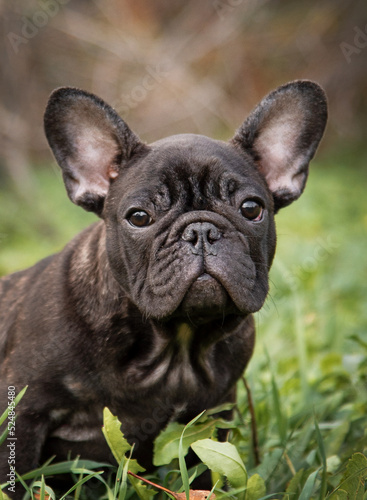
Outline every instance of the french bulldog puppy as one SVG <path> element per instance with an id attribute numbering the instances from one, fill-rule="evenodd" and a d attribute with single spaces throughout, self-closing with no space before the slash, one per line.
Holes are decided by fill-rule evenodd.
<path id="1" fill-rule="evenodd" d="M 262 100 L 228 143 L 193 134 L 174 135 L 146 146 L 110 106 L 93 94 L 74 88 L 59 88 L 51 95 L 44 118 L 46 136 L 62 172 L 67 192 L 72 202 L 97 214 L 101 219 L 78 235 L 59 253 L 0 280 L 0 413 L 9 405 L 9 388 L 17 393 L 28 384 L 28 390 L 16 410 L 15 435 L 15 469 L 22 474 L 34 468 L 52 454 L 63 460 L 71 450 L 71 455 L 108 462 L 110 454 L 101 431 L 103 407 L 107 407 L 120 419 L 125 437 L 135 445 L 134 456 L 144 467 L 150 467 L 154 437 L 172 420 L 186 423 L 203 410 L 234 400 L 236 383 L 252 355 L 255 336 L 253 314 L 262 307 L 268 292 L 268 275 L 276 245 L 274 214 L 298 198 L 305 187 L 309 164 L 322 136 L 328 116 L 325 93 L 315 82 L 294 81 L 276 89 Z M 0 484 L 9 479 L 9 447 L 0 447 Z"/>

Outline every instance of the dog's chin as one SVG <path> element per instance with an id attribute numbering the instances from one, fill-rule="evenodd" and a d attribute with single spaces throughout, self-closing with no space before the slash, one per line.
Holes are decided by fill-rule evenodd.
<path id="1" fill-rule="evenodd" d="M 192 284 L 186 293 L 176 313 L 185 315 L 197 323 L 201 323 L 211 321 L 217 318 L 222 318 L 227 315 L 238 311 L 225 289 L 215 278 L 208 274 L 204 273 L 197 278 Z"/>

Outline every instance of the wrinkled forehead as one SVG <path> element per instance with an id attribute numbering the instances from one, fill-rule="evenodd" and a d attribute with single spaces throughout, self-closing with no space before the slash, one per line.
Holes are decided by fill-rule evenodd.
<path id="1" fill-rule="evenodd" d="M 139 164 L 132 165 L 128 170 L 129 185 L 133 191 L 137 186 L 147 192 L 157 189 L 169 190 L 171 196 L 177 197 L 183 191 L 199 195 L 213 195 L 226 198 L 231 192 L 248 183 L 257 184 L 264 190 L 264 180 L 257 171 L 250 156 L 238 151 L 235 146 L 225 142 L 214 140 L 204 136 L 189 134 L 183 134 L 166 138 L 150 144 L 146 156 L 139 160 Z"/>
<path id="2" fill-rule="evenodd" d="M 238 151 L 231 145 L 225 142 L 194 134 L 182 134 L 169 137 L 155 142 L 150 145 L 151 151 L 150 155 L 151 159 L 159 159 L 162 164 L 174 167 L 182 165 L 192 173 L 200 173 L 204 167 L 223 171 L 235 168 L 237 164 L 244 164 L 244 159 Z"/>

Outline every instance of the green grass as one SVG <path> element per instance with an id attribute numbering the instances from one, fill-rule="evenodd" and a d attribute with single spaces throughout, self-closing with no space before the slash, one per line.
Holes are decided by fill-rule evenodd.
<path id="1" fill-rule="evenodd" d="M 349 462 L 355 452 L 367 453 L 367 284 L 367 171 L 354 165 L 350 166 L 340 161 L 330 165 L 313 164 L 306 191 L 299 201 L 277 215 L 278 249 L 271 273 L 271 290 L 264 308 L 256 315 L 257 331 L 257 346 L 245 376 L 253 395 L 257 424 L 261 464 L 256 466 L 252 448 L 247 396 L 241 381 L 238 387 L 238 405 L 242 417 L 236 420 L 237 431 L 233 431 L 232 442 L 237 446 L 250 478 L 257 472 L 266 483 L 266 494 L 279 499 L 367 498 L 361 489 L 352 498 L 341 493 L 330 496 L 334 488 L 349 490 L 354 479 L 343 480 L 343 475 L 352 470 L 360 456 Z M 36 187 L 31 203 L 18 199 L 12 191 L 0 190 L 0 275 L 23 268 L 51 253 L 60 250 L 71 237 L 96 218 L 73 205 L 67 199 L 60 176 L 52 171 L 40 170 L 36 178 Z M 165 485 L 171 488 L 177 478 L 169 467 L 161 468 L 157 482 L 168 475 Z M 366 477 L 356 474 L 357 484 L 361 485 Z M 128 489 L 126 498 L 134 498 L 132 490 Z"/>

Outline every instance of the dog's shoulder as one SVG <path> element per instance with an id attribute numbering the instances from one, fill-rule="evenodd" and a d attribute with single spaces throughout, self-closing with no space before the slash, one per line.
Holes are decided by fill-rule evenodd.
<path id="1" fill-rule="evenodd" d="M 52 300 L 52 288 L 60 285 L 63 276 L 73 273 L 77 261 L 86 255 L 92 260 L 96 244 L 104 230 L 104 223 L 100 221 L 89 226 L 76 236 L 59 252 L 45 258 L 28 268 L 5 276 L 0 279 L 0 353 L 4 351 L 5 340 L 23 308 L 32 309 L 31 303 L 37 304 L 37 297 L 43 296 L 46 304 L 48 299 Z M 34 314 L 38 313 L 34 309 Z"/>

